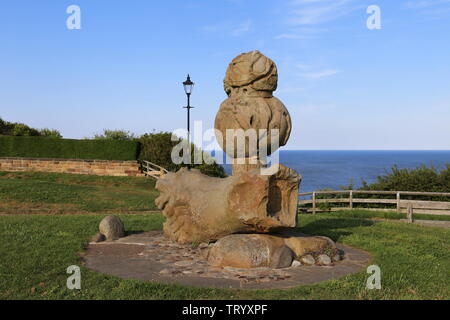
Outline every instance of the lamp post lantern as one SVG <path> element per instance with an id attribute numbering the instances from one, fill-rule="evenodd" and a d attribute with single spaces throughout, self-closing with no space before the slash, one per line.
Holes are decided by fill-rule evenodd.
<path id="1" fill-rule="evenodd" d="M 184 90 L 187 96 L 187 105 L 188 106 L 182 107 L 187 109 L 187 141 L 189 149 L 189 162 L 188 167 L 190 167 L 191 156 L 190 135 L 190 109 L 194 108 L 190 105 L 190 97 L 192 93 L 194 85 L 194 82 L 191 81 L 189 74 L 188 73 L 186 81 L 183 82 Z"/>

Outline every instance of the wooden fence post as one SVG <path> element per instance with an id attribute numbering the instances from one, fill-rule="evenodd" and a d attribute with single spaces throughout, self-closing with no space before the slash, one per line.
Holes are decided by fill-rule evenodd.
<path id="1" fill-rule="evenodd" d="M 413 221 L 413 204 L 411 203 L 409 203 L 407 209 L 407 221 L 408 223 L 412 223 Z"/>
<path id="2" fill-rule="evenodd" d="M 400 192 L 397 192 L 397 213 L 400 213 L 401 210 L 400 205 L 400 198 L 401 200 L 400 196 L 401 198 Z"/>
<path id="3" fill-rule="evenodd" d="M 353 209 L 353 190 L 351 190 L 349 196 L 349 205 L 350 209 Z"/>
<path id="4" fill-rule="evenodd" d="M 316 214 L 316 192 L 313 192 L 312 197 L 312 210 L 313 214 Z"/>

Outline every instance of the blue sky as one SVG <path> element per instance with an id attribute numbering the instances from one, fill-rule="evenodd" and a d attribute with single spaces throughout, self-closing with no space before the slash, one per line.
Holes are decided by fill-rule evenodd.
<path id="1" fill-rule="evenodd" d="M 129 130 L 139 134 L 156 130 L 170 131 L 185 126 L 185 96 L 181 84 L 188 72 L 196 84 L 192 98 L 192 120 L 202 120 L 205 128 L 212 127 L 215 115 L 221 102 L 226 98 L 222 85 L 225 70 L 231 59 L 243 52 L 259 50 L 277 63 L 279 74 L 279 87 L 275 94 L 289 109 L 293 122 L 293 130 L 287 149 L 450 149 L 450 0 L 279 0 L 193 0 L 187 1 L 107 0 L 3 0 L 0 5 L 0 116 L 5 120 L 23 122 L 35 127 L 57 128 L 66 138 L 82 138 L 101 132 L 103 128 Z M 81 8 L 81 30 L 67 30 L 66 25 L 66 8 L 73 3 Z M 370 30 L 366 27 L 367 7 L 373 4 L 380 6 L 382 29 Z"/>

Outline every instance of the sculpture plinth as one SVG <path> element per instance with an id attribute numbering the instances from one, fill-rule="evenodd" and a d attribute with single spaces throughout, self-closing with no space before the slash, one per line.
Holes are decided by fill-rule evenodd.
<path id="1" fill-rule="evenodd" d="M 206 176 L 195 169 L 188 170 L 184 168 L 175 173 L 170 173 L 157 182 L 157 188 L 161 194 L 156 200 L 157 206 L 162 209 L 165 216 L 164 231 L 172 240 L 182 243 L 211 241 L 235 232 L 268 232 L 276 230 L 282 227 L 296 227 L 296 214 L 291 213 L 297 210 L 298 175 L 295 171 L 281 165 L 279 171 L 272 175 L 260 175 L 258 169 L 252 170 L 225 178 L 218 178 Z"/>

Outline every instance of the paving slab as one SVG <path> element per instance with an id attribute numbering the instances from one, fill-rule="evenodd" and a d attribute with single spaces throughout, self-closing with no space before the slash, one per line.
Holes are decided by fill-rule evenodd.
<path id="1" fill-rule="evenodd" d="M 367 252 L 337 243 L 337 247 L 343 255 L 343 259 L 330 266 L 308 266 L 304 265 L 282 269 L 260 268 L 253 269 L 223 268 L 208 266 L 206 258 L 210 245 L 203 244 L 196 247 L 174 243 L 164 237 L 162 231 L 151 231 L 146 233 L 135 234 L 110 242 L 90 243 L 84 255 L 85 264 L 89 268 L 96 271 L 126 279 L 134 279 L 159 283 L 183 285 L 197 287 L 255 289 L 280 289 L 315 283 L 338 278 L 366 269 L 371 257 Z"/>

